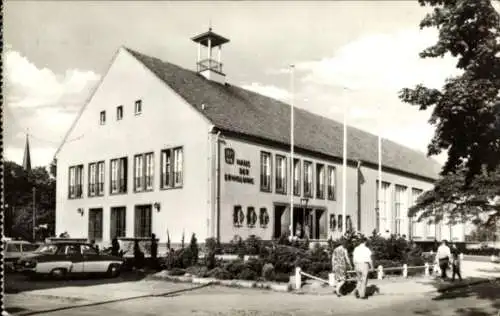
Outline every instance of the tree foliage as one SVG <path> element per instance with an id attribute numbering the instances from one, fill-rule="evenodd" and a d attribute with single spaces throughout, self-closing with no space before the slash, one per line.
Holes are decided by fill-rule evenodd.
<path id="1" fill-rule="evenodd" d="M 500 164 L 500 18 L 490 0 L 418 0 L 422 6 L 429 5 L 435 9 L 420 22 L 420 28 L 433 27 L 439 29 L 439 37 L 436 43 L 420 53 L 420 58 L 437 58 L 449 54 L 457 58 L 457 68 L 463 71 L 461 75 L 447 79 L 441 90 L 429 88 L 419 84 L 412 89 L 405 88 L 400 93 L 400 98 L 405 102 L 418 106 L 422 111 L 433 106 L 433 112 L 428 122 L 436 126 L 434 137 L 428 147 L 428 155 L 436 155 L 448 149 L 448 158 L 442 170 L 443 176 L 461 169 L 466 170 L 466 184 L 470 183 L 475 175 L 480 174 L 484 165 L 488 171 L 495 170 Z"/>
<path id="2" fill-rule="evenodd" d="M 35 168 L 30 171 L 25 171 L 23 167 L 13 162 L 7 161 L 4 165 L 5 197 L 6 213 L 5 211 L 6 228 L 6 232 L 12 236 L 8 237 L 20 237 L 28 240 L 32 239 L 33 195 L 33 186 L 36 190 L 35 198 L 36 208 L 36 227 L 44 223 L 49 227 L 44 233 L 53 234 L 55 221 L 56 184 L 54 179 L 50 176 L 46 169 L 42 167 Z M 38 233 L 43 234 L 41 230 Z"/>

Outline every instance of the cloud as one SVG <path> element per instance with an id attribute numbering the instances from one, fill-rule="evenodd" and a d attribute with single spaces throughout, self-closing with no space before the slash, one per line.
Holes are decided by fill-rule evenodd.
<path id="1" fill-rule="evenodd" d="M 5 65 L 4 72 L 5 80 L 6 118 L 5 123 L 6 159 L 21 163 L 23 157 L 25 137 L 24 133 L 29 129 L 32 161 L 34 166 L 47 165 L 51 160 L 56 149 L 75 118 L 78 111 L 84 103 L 100 78 L 95 72 L 76 69 L 68 69 L 62 74 L 58 74 L 47 68 L 40 68 L 18 52 L 9 48 L 4 54 Z"/>
<path id="2" fill-rule="evenodd" d="M 397 91 L 404 87 L 408 87 L 420 83 L 431 87 L 440 88 L 447 77 L 460 73 L 455 67 L 457 61 L 449 56 L 442 58 L 421 59 L 417 54 L 437 41 L 437 31 L 432 29 L 407 29 L 390 34 L 374 34 L 360 38 L 342 47 L 335 52 L 332 57 L 328 57 L 318 61 L 307 61 L 298 64 L 296 69 L 305 73 L 302 81 L 325 85 L 342 86 L 352 89 Z"/>
<path id="3" fill-rule="evenodd" d="M 258 83 L 254 82 L 250 84 L 246 84 L 242 85 L 242 88 L 261 94 L 278 100 L 285 101 L 289 100 L 291 95 L 289 91 L 272 85 L 265 85 Z"/>

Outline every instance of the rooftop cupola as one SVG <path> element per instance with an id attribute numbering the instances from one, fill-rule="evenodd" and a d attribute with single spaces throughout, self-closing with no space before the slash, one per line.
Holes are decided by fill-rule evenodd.
<path id="1" fill-rule="evenodd" d="M 213 32 L 211 26 L 208 31 L 192 38 L 192 40 L 198 44 L 197 72 L 206 78 L 223 84 L 225 83 L 225 75 L 223 71 L 223 65 L 221 62 L 221 55 L 222 45 L 229 42 L 229 40 Z M 214 59 L 213 50 L 218 48 L 217 60 Z M 206 58 L 202 58 L 202 50 L 205 50 L 205 54 Z"/>

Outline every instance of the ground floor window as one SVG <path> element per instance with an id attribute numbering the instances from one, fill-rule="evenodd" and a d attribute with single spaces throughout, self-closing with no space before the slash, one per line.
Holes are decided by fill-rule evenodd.
<path id="1" fill-rule="evenodd" d="M 110 238 L 112 239 L 116 237 L 125 237 L 126 235 L 126 208 L 124 207 L 115 207 L 111 208 L 111 213 Z"/>
<path id="2" fill-rule="evenodd" d="M 88 238 L 89 240 L 93 240 L 98 241 L 102 240 L 103 232 L 103 227 L 102 222 L 103 216 L 103 212 L 102 208 L 95 208 L 89 210 L 89 217 Z"/>
<path id="3" fill-rule="evenodd" d="M 135 207 L 135 228 L 134 237 L 150 237 L 152 232 L 151 228 L 152 224 L 152 205 L 140 205 Z"/>

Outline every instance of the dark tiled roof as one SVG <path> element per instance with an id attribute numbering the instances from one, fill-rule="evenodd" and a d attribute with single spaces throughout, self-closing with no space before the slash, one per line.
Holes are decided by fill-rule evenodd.
<path id="1" fill-rule="evenodd" d="M 228 84 L 224 85 L 206 79 L 195 72 L 126 48 L 130 53 L 190 104 L 211 121 L 216 127 L 233 132 L 261 138 L 290 145 L 290 106 L 280 101 Z M 300 148 L 335 157 L 342 157 L 343 125 L 338 122 L 309 112 L 296 107 L 295 114 L 295 145 Z M 434 160 L 422 153 L 405 147 L 388 140 L 384 139 L 383 144 L 382 160 L 384 166 L 415 175 L 431 179 L 436 179 L 440 170 L 440 165 Z M 376 136 L 361 130 L 348 126 L 348 159 L 378 164 L 378 148 Z M 201 110 L 204 103 L 205 109 Z"/>

